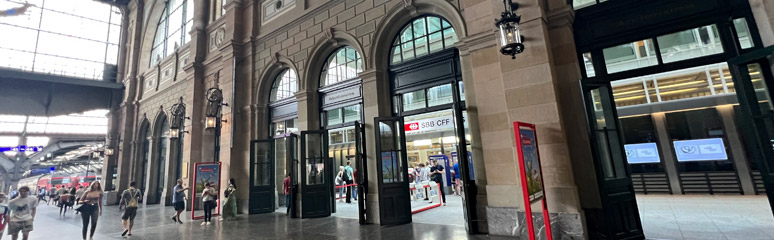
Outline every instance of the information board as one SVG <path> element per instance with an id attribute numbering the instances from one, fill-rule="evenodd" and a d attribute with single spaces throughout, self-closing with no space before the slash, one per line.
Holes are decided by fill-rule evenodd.
<path id="1" fill-rule="evenodd" d="M 208 183 L 212 184 L 213 188 L 219 193 L 221 192 L 220 186 L 221 162 L 206 162 L 204 163 L 194 163 L 194 189 L 191 199 L 191 206 L 201 205 L 201 197 L 205 184 Z M 220 211 L 220 198 L 218 198 L 216 211 L 214 211 L 213 216 L 219 215 Z M 195 208 L 194 206 L 192 213 L 192 220 L 200 219 L 204 217 L 203 215 L 199 216 L 195 215 Z"/>
<path id="2" fill-rule="evenodd" d="M 628 144 L 624 145 L 626 154 L 627 162 L 631 164 L 652 163 L 660 163 L 660 158 L 658 150 L 658 147 L 656 143 L 642 143 L 638 144 Z"/>
<path id="3" fill-rule="evenodd" d="M 724 160 L 728 160 L 728 158 L 724 143 L 722 138 L 710 138 L 706 139 L 701 139 L 677 141 L 673 141 L 675 151 L 678 161 L 705 161 Z"/>
<path id="4" fill-rule="evenodd" d="M 518 144 L 521 159 L 520 160 L 521 166 L 524 170 L 526 175 L 526 183 L 525 185 L 528 191 L 529 201 L 532 202 L 542 199 L 544 195 L 543 190 L 542 173 L 540 167 L 540 162 L 538 152 L 535 129 L 521 125 L 518 130 L 519 133 Z"/>

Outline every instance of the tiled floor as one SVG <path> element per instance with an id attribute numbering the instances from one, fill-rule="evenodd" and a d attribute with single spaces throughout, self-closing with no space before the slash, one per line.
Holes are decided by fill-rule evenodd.
<path id="1" fill-rule="evenodd" d="M 765 196 L 715 195 L 637 195 L 638 206 L 646 237 L 652 239 L 684 239 L 688 240 L 735 239 L 747 240 L 768 239 L 774 239 L 774 217 Z"/>

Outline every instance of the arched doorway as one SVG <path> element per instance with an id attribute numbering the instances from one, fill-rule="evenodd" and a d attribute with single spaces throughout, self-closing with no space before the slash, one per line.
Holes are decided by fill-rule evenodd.
<path id="1" fill-rule="evenodd" d="M 155 175 L 150 178 L 153 182 L 151 186 L 154 189 L 148 189 L 148 191 L 153 191 L 152 198 L 149 198 L 149 203 L 160 203 L 165 186 L 167 158 L 168 156 L 167 152 L 169 145 L 169 135 L 170 127 L 166 115 L 162 113 L 157 119 L 156 121 L 153 138 L 155 143 L 154 147 L 155 151 L 153 154 L 154 158 L 154 165 L 151 170 Z"/>
<path id="2" fill-rule="evenodd" d="M 471 229 L 477 229 L 469 219 L 476 219 L 476 212 L 466 202 L 475 199 L 475 191 L 466 191 L 465 186 L 475 186 L 472 164 L 471 140 L 466 119 L 467 115 L 459 52 L 454 46 L 459 37 L 448 20 L 436 15 L 422 15 L 406 22 L 400 29 L 391 44 L 388 69 L 392 96 L 393 118 L 377 118 L 377 165 L 380 188 L 380 212 L 382 224 L 399 224 L 413 221 L 427 223 L 467 226 Z M 391 201 L 394 206 L 384 206 Z M 391 213 L 384 210 L 395 209 Z"/>

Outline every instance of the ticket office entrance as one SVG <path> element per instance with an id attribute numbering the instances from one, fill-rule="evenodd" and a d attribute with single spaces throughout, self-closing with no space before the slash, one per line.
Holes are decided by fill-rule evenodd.
<path id="1" fill-rule="evenodd" d="M 653 165 L 665 168 L 674 168 L 672 172 L 689 171 L 697 167 L 713 166 L 712 171 L 734 170 L 740 166 L 729 157 L 720 157 L 721 153 L 744 149 L 731 149 L 726 133 L 728 128 L 714 118 L 701 117 L 691 120 L 695 126 L 670 132 L 669 125 L 685 118 L 685 114 L 703 116 L 715 114 L 711 109 L 732 106 L 738 101 L 742 113 L 740 122 L 750 121 L 752 134 L 744 134 L 747 145 L 746 154 L 760 170 L 767 194 L 772 195 L 771 167 L 774 163 L 772 140 L 774 129 L 770 87 L 772 87 L 771 62 L 772 47 L 763 48 L 749 9 L 739 5 L 734 1 L 712 1 L 724 7 L 695 9 L 689 8 L 679 14 L 694 15 L 668 24 L 651 23 L 655 26 L 642 26 L 649 31 L 630 32 L 609 30 L 609 44 L 596 41 L 588 33 L 595 26 L 607 26 L 605 22 L 626 21 L 618 18 L 636 17 L 640 14 L 647 14 L 649 10 L 627 15 L 593 18 L 580 12 L 576 36 L 583 77 L 581 83 L 589 127 L 589 133 L 602 209 L 585 209 L 591 238 L 600 239 L 640 239 L 644 238 L 631 175 L 632 169 L 643 171 L 646 165 L 631 167 L 626 159 L 646 160 L 648 156 L 677 159 L 677 162 L 668 163 L 661 160 Z M 634 108 L 632 101 L 667 115 L 666 123 L 656 127 L 673 138 L 657 140 L 653 137 L 644 136 L 645 141 L 653 142 L 653 149 L 666 149 L 669 153 L 640 149 L 627 149 L 621 122 L 633 125 L 634 121 L 619 119 L 619 113 L 629 114 Z M 669 73 L 702 67 L 702 74 L 690 74 L 690 79 Z M 686 104 L 705 104 L 709 98 L 714 105 L 720 102 L 722 106 L 711 105 L 685 108 Z M 633 81 L 632 87 L 624 88 L 622 81 Z M 738 98 L 729 102 L 728 96 Z M 670 107 L 684 106 L 677 110 Z M 652 9 L 641 5 L 641 9 Z M 650 6 L 655 9 L 664 7 Z"/>
<path id="2" fill-rule="evenodd" d="M 365 135 L 363 131 L 362 96 L 361 80 L 356 78 L 346 81 L 338 82 L 321 87 L 319 91 L 321 96 L 321 117 L 322 128 L 327 133 L 328 141 L 328 156 L 332 164 L 334 188 L 331 198 L 332 202 L 331 206 L 334 213 L 339 212 L 338 216 L 358 218 L 363 225 L 366 219 L 366 198 L 367 184 L 364 180 L 367 175 L 367 168 L 364 162 L 365 156 L 365 147 L 364 143 Z M 346 166 L 353 168 L 349 181 L 343 174 L 347 174 Z M 343 211 L 339 211 L 337 203 L 347 204 L 340 205 Z M 357 201 L 356 207 L 348 204 Z"/>
<path id="3" fill-rule="evenodd" d="M 459 65 L 459 52 L 455 49 L 447 49 L 425 57 L 392 65 L 390 69 L 390 75 L 393 92 L 394 117 L 375 118 L 377 164 L 381 224 L 386 225 L 404 224 L 412 221 L 412 197 L 410 187 L 416 180 L 416 176 L 409 177 L 409 168 L 415 169 L 419 163 L 427 163 L 437 159 L 444 167 L 447 173 L 440 185 L 451 191 L 451 169 L 454 164 L 453 159 L 469 159 L 469 139 L 466 135 L 464 93 Z M 467 229 L 475 229 L 475 183 L 472 177 L 471 161 L 458 161 L 462 186 L 463 209 L 461 209 Z M 454 194 L 450 191 L 446 191 L 447 198 Z M 438 219 L 438 223 L 442 224 L 447 219 Z M 459 144 L 462 140 L 466 144 Z"/>

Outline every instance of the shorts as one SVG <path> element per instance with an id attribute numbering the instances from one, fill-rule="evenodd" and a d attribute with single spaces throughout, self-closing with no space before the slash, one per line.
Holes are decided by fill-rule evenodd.
<path id="1" fill-rule="evenodd" d="M 8 235 L 13 235 L 17 234 L 21 231 L 22 232 L 28 232 L 33 231 L 33 222 L 32 220 L 28 220 L 26 221 L 21 221 L 15 222 L 13 221 L 9 222 L 8 227 Z"/>
<path id="2" fill-rule="evenodd" d="M 185 210 L 185 202 L 183 201 L 178 201 L 180 202 L 175 202 L 174 205 L 174 209 L 177 211 L 181 211 Z"/>
<path id="3" fill-rule="evenodd" d="M 138 207 L 127 207 L 123 213 L 122 214 L 121 219 L 124 220 L 131 220 L 133 221 L 136 216 Z"/>

